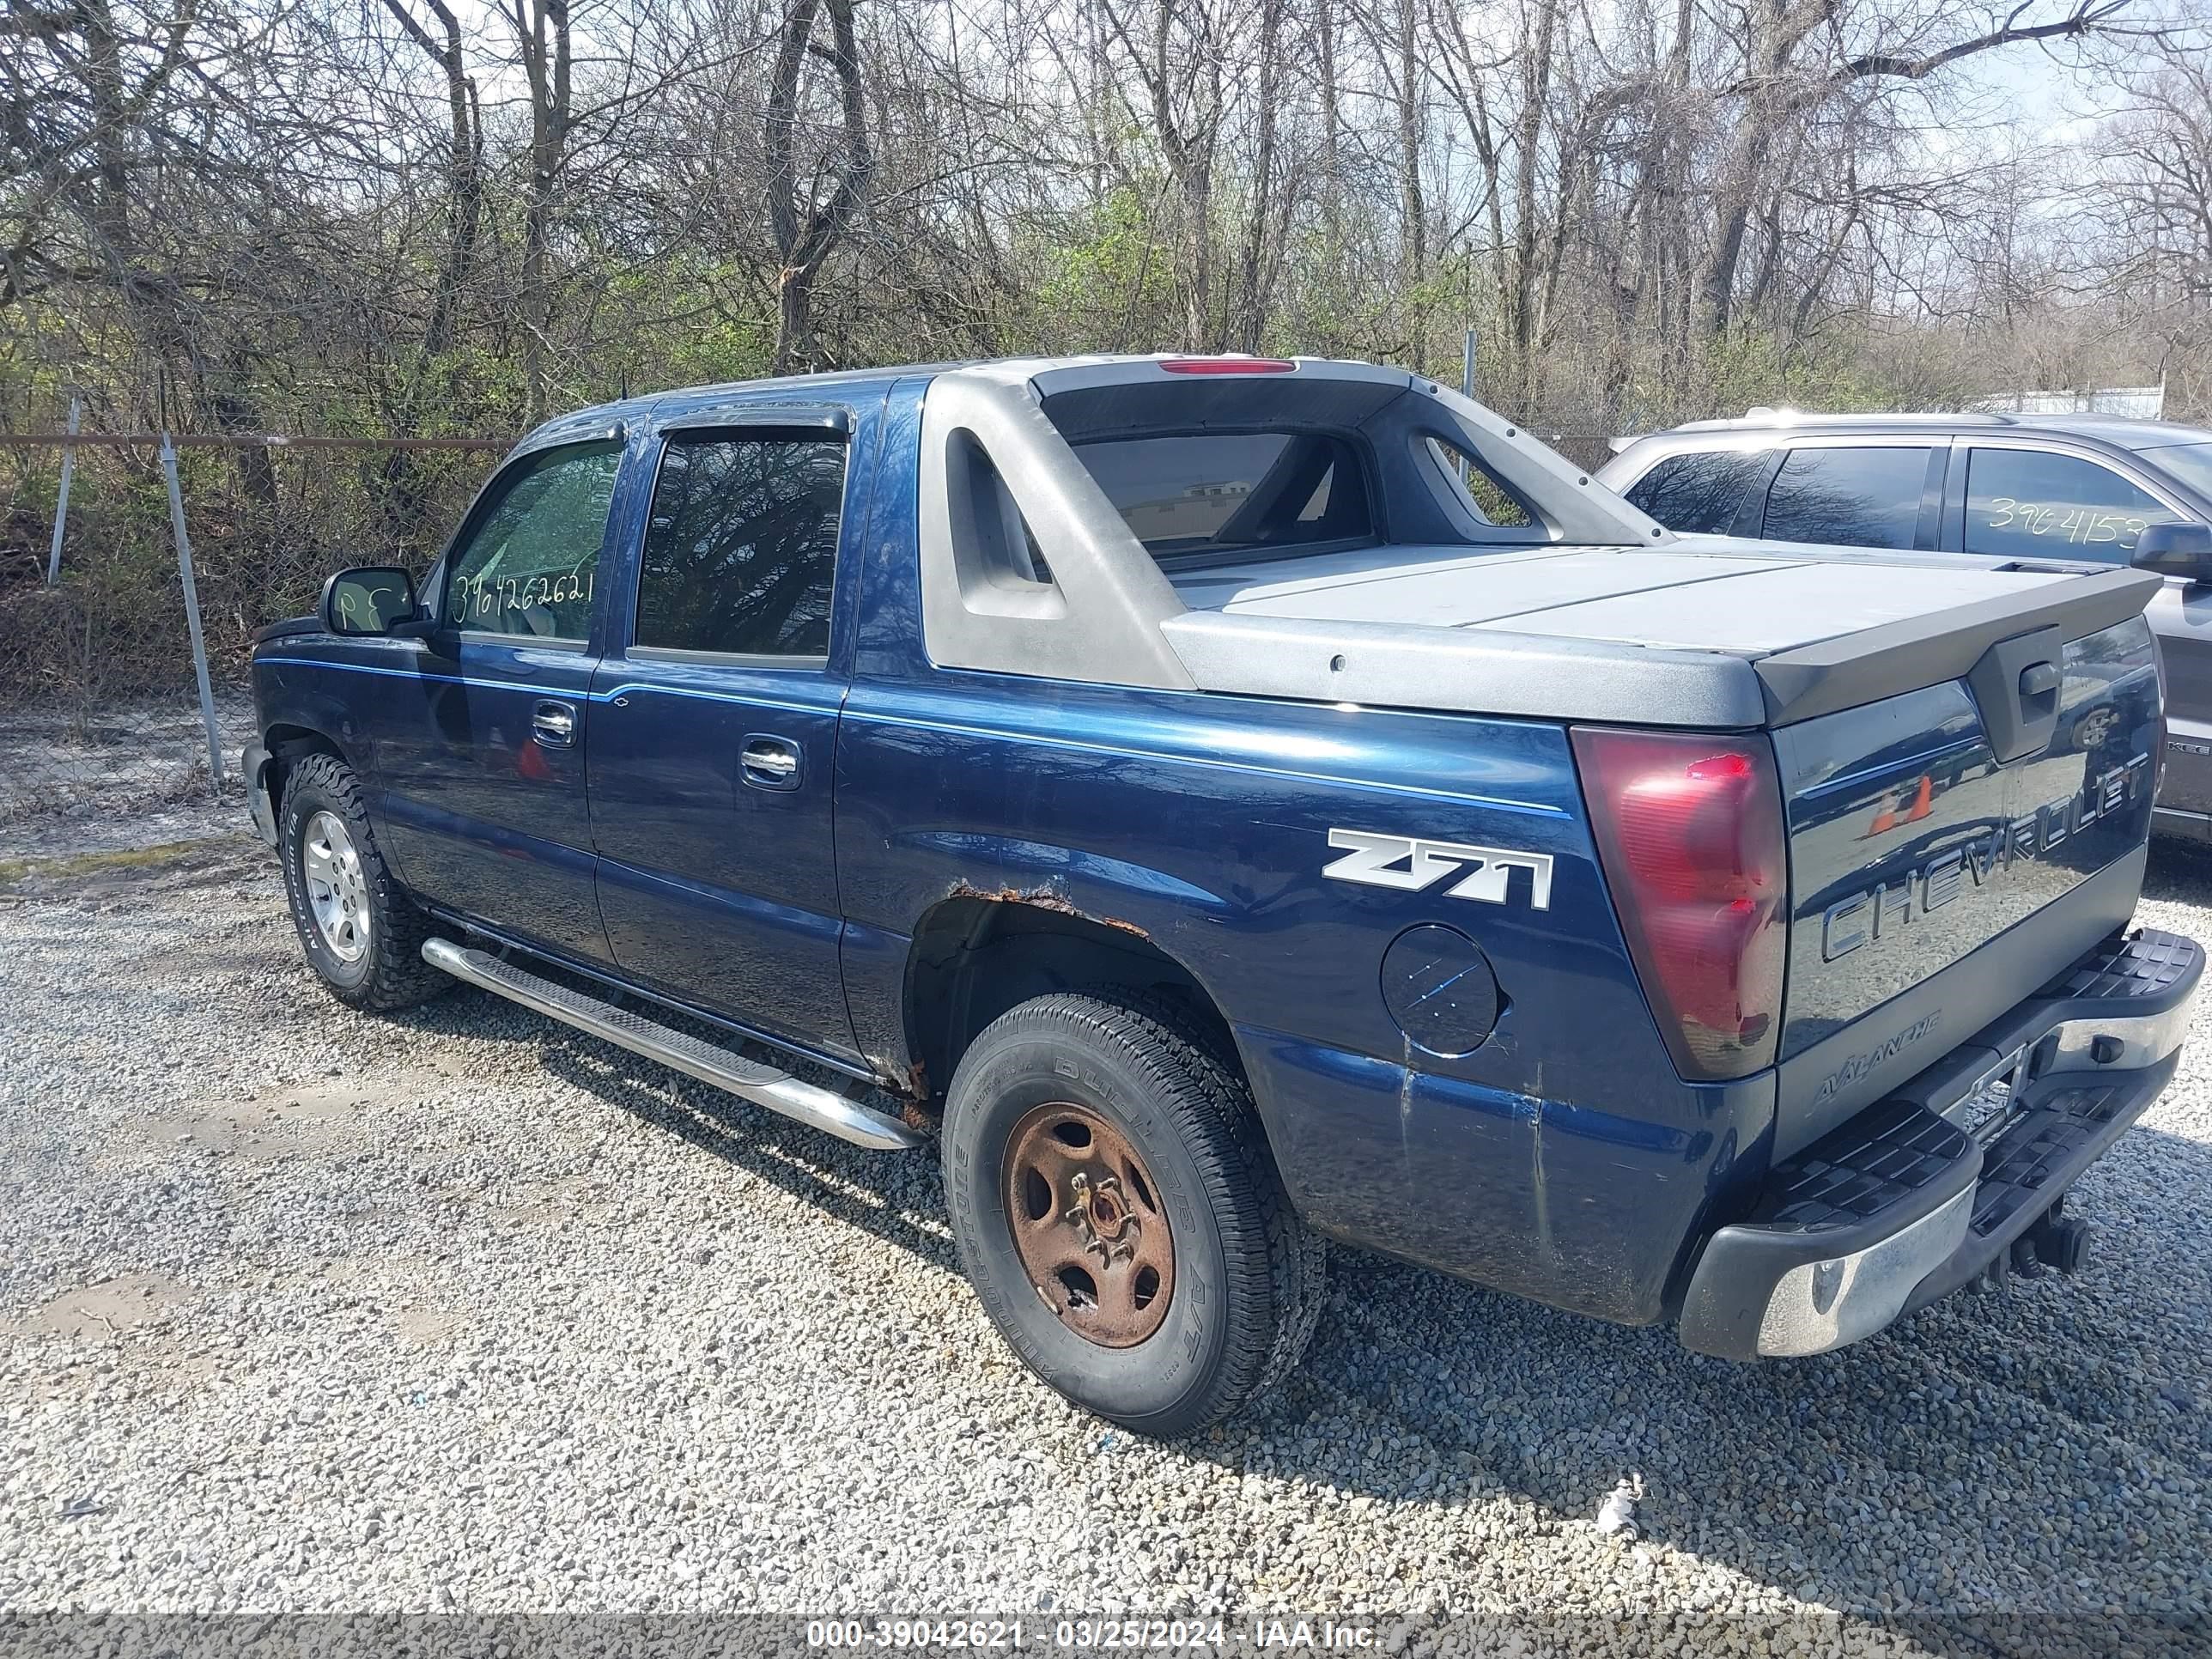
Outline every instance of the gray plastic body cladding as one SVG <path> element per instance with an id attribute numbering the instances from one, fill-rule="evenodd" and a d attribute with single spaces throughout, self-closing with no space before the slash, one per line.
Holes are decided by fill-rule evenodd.
<path id="1" fill-rule="evenodd" d="M 936 376 L 926 394 L 919 485 L 921 589 L 931 658 L 947 666 L 1108 684 L 1516 716 L 1723 729 L 1784 725 L 1964 676 L 1996 641 L 2054 625 L 2076 638 L 2141 610 L 2157 580 L 2125 570 L 2053 580 L 1974 601 L 1950 597 L 1919 615 L 1774 653 L 1692 637 L 1680 648 L 1627 638 L 1577 638 L 1563 616 L 1518 628 L 1504 618 L 1474 628 L 1423 622 L 1192 611 L 1069 448 L 1039 399 L 1109 409 L 1119 389 L 1174 379 L 1155 361 L 979 365 Z M 1496 414 L 1420 379 L 1370 367 L 1301 362 L 1301 374 L 1346 380 L 1347 396 L 1403 386 L 1434 410 L 1436 430 L 1472 442 L 1511 482 L 1540 502 L 1565 541 L 1621 547 L 1650 535 L 1663 558 L 1675 539 Z M 1005 584 L 980 579 L 957 544 L 951 465 L 964 433 L 988 455 L 1049 561 L 1052 582 Z M 1878 562 L 1752 544 L 1698 550 L 1741 576 L 1802 553 L 1815 567 L 1834 559 L 1833 577 L 1884 582 Z"/>
<path id="2" fill-rule="evenodd" d="M 1164 628 L 1184 615 L 1184 602 L 1079 459 L 1040 401 L 1109 404 L 1120 388 L 1176 386 L 1200 401 L 1220 386 L 1181 379 L 1147 358 L 1059 363 L 1015 361 L 962 368 L 934 377 L 925 393 L 917 499 L 925 634 L 932 660 L 946 666 L 1149 688 L 1196 690 L 1199 680 Z M 1401 410 L 1418 402 L 1414 428 L 1478 451 L 1508 483 L 1538 503 L 1553 535 L 1577 544 L 1668 543 L 1672 536 L 1543 445 L 1483 407 L 1401 371 L 1300 360 L 1297 374 L 1306 384 L 1341 381 L 1356 407 Z M 951 471 L 964 434 L 985 452 L 1049 563 L 1052 582 L 1010 584 L 979 580 L 972 551 L 957 532 L 963 503 Z M 1255 690 L 1218 654 L 1221 682 L 1205 688 L 1237 693 Z M 1324 681 L 1275 694 L 1332 700 L 1344 696 Z M 1483 705 L 1411 699 L 1412 705 L 1471 709 Z"/>
<path id="3" fill-rule="evenodd" d="M 2056 629 L 2062 638 L 2081 638 L 2137 613 L 2156 581 L 2124 570 L 2074 576 L 1953 570 L 1953 577 L 2008 583 L 1990 599 L 1966 600 L 1934 583 L 1928 612 L 1766 654 L 1726 637 L 1780 626 L 1780 637 L 1802 639 L 1821 628 L 1821 607 L 1790 604 L 1786 621 L 1731 618 L 1680 645 L 1638 643 L 1632 633 L 1643 608 L 1651 608 L 1649 639 L 1667 640 L 1663 622 L 1689 602 L 1723 609 L 1761 578 L 1814 576 L 1875 586 L 1899 574 L 1872 562 L 1780 562 L 1765 544 L 1727 544 L 1724 550 L 1518 550 L 1464 557 L 1427 548 L 1394 568 L 1385 549 L 1318 556 L 1310 577 L 1287 560 L 1179 573 L 1176 584 L 1187 599 L 1214 607 L 1173 619 L 1164 631 L 1203 689 L 1291 698 L 1663 726 L 1781 726 L 1964 678 L 1996 642 Z M 1611 637 L 1578 638 L 1571 627 L 1586 592 L 1613 589 Z M 1644 592 L 1620 572 L 1648 559 L 1663 580 Z M 1541 579 L 1556 574 L 1563 597 L 1544 605 Z"/>
<path id="4" fill-rule="evenodd" d="M 1161 623 L 1183 611 L 1182 603 L 1109 499 L 1074 458 L 1026 385 L 972 370 L 939 376 L 927 387 L 923 410 L 918 502 L 921 594 L 927 650 L 938 665 L 1152 689 L 1194 690 L 1194 679 L 1162 634 Z M 956 537 L 950 472 L 961 442 L 975 441 L 988 458 L 1046 556 L 1054 580 L 999 587 L 970 568 Z"/>
<path id="5" fill-rule="evenodd" d="M 1460 628 L 1480 627 L 1645 647 L 1664 641 L 1640 630 L 1627 638 L 1566 626 L 1521 627 L 1522 617 L 1549 617 L 1589 599 L 1627 596 L 1646 603 L 1678 584 L 1711 601 L 1709 585 L 1791 563 L 1732 549 L 1685 555 L 1673 549 L 1399 544 L 1174 569 L 1170 578 L 1189 606 L 1235 615 Z M 1713 649 L 1713 640 L 1691 640 L 1690 649 Z M 1802 618 L 1790 642 L 1803 641 Z"/>
<path id="6" fill-rule="evenodd" d="M 1766 718 L 1760 687 L 1751 663 L 1723 653 L 1658 650 L 1489 630 L 1480 633 L 1400 623 L 1334 622 L 1194 611 L 1164 623 L 1161 630 L 1200 686 L 1206 690 L 1265 696 L 1569 720 L 1585 720 L 1718 730 L 1759 726 Z"/>
<path id="7" fill-rule="evenodd" d="M 2060 664 L 2066 655 L 2067 635 L 2055 625 L 1991 644 L 1965 678 L 1996 761 L 2007 764 L 2045 750 L 2055 730 L 2059 712 Z M 2032 677 L 2039 682 L 2031 690 Z"/>

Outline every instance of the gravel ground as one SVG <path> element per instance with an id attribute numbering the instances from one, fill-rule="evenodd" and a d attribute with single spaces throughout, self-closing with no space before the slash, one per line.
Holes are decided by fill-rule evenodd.
<path id="1" fill-rule="evenodd" d="M 307 978 L 266 857 L 235 837 L 147 866 L 76 863 L 0 889 L 0 1642 L 8 1613 L 212 1611 L 993 1613 L 1275 1611 L 1382 1621 L 1414 1651 L 2172 1652 L 2202 1639 L 2212 1497 L 2212 1035 L 2202 1028 L 2174 1089 L 2081 1186 L 2079 1209 L 2109 1224 L 2087 1274 L 1953 1300 L 1835 1357 L 1745 1368 L 1382 1261 L 1339 1251 L 1328 1311 L 1304 1367 L 1257 1414 L 1192 1443 L 1148 1444 L 1069 1408 L 1007 1356 L 957 1276 L 932 1160 L 866 1155 L 471 991 L 394 1020 L 352 1014 Z M 2160 855 L 2143 921 L 2212 935 L 2212 867 Z M 1592 1517 L 1623 1468 L 1647 1482 L 1643 1543 L 1599 1536 Z"/>
<path id="2" fill-rule="evenodd" d="M 12 857 L 127 849 L 228 833 L 240 824 L 244 793 L 237 772 L 240 744 L 254 729 L 251 701 L 228 692 L 216 697 L 217 737 L 222 746 L 226 787 L 219 801 L 209 786 L 205 726 L 196 700 L 189 696 L 127 704 L 12 706 L 0 709 L 0 869 Z"/>

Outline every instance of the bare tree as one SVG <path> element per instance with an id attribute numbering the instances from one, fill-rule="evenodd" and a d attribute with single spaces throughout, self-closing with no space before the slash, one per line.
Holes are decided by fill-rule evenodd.
<path id="1" fill-rule="evenodd" d="M 465 65 L 464 32 L 447 0 L 422 0 L 440 30 L 434 37 L 413 13 L 410 0 L 384 0 L 385 6 L 411 40 L 438 69 L 446 88 L 450 125 L 444 210 L 445 251 L 418 349 L 417 373 L 453 345 L 463 296 L 473 273 L 482 226 L 484 191 L 484 140 L 477 86 Z M 533 161 L 537 154 L 533 125 Z"/>
<path id="2" fill-rule="evenodd" d="M 772 367 L 779 374 L 816 365 L 817 350 L 812 311 L 813 288 L 819 271 L 862 206 L 874 169 L 854 27 L 853 0 L 793 0 L 782 22 L 766 119 L 767 195 L 778 258 L 778 320 Z M 834 179 L 825 191 L 799 178 L 802 70 L 810 54 L 827 59 L 836 81 L 838 125 L 833 157 L 827 163 Z M 817 15 L 827 7 L 831 40 L 825 49 L 813 41 Z"/>

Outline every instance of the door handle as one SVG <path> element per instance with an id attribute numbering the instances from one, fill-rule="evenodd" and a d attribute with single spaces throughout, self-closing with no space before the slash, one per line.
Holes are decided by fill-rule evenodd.
<path id="1" fill-rule="evenodd" d="M 574 705 L 553 700 L 540 700 L 534 704 L 532 726 L 532 735 L 541 747 L 565 748 L 573 745 L 577 723 L 576 711 Z"/>
<path id="2" fill-rule="evenodd" d="M 798 746 L 786 739 L 769 734 L 750 734 L 743 740 L 740 754 L 740 772 L 745 781 L 757 787 L 783 792 L 797 788 L 800 780 L 801 757 Z"/>

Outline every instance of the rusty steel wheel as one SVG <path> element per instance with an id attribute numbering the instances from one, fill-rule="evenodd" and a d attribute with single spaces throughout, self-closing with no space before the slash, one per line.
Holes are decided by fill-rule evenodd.
<path id="1" fill-rule="evenodd" d="M 1300 1226 L 1275 1169 L 1249 1087 L 1213 1036 L 1176 1004 L 1128 992 L 1129 1001 L 1085 992 L 1057 992 L 1015 1005 L 975 1036 L 953 1073 L 940 1140 L 948 1218 L 963 1269 L 989 1317 L 1022 1361 L 1072 1401 L 1138 1432 L 1167 1438 L 1199 1431 L 1238 1409 L 1293 1366 L 1312 1329 L 1324 1288 L 1319 1237 Z"/>
<path id="2" fill-rule="evenodd" d="M 1119 1349 L 1142 1344 L 1159 1329 L 1170 1310 L 1175 1283 L 1175 1242 L 1151 1174 L 1127 1138 L 1101 1115 L 1083 1105 L 1061 1101 L 1035 1108 L 1013 1126 L 1005 1160 L 1006 1199 L 1017 1255 L 1038 1294 L 1068 1328 L 1099 1346 Z"/>

